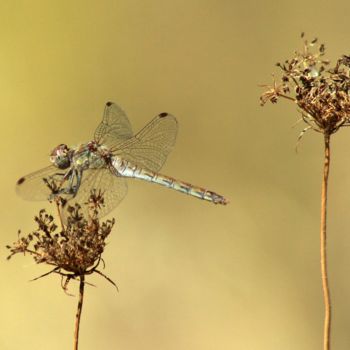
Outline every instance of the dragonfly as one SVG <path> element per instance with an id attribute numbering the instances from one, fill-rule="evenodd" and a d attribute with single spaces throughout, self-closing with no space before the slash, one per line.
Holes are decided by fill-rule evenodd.
<path id="1" fill-rule="evenodd" d="M 99 212 L 100 217 L 107 215 L 120 203 L 127 193 L 127 178 L 134 178 L 158 184 L 166 187 L 212 203 L 226 205 L 229 201 L 224 197 L 214 192 L 159 173 L 160 170 L 174 146 L 178 129 L 178 124 L 175 117 L 167 113 L 160 113 L 141 130 L 134 135 L 129 119 L 124 111 L 116 104 L 107 101 L 102 120 L 95 131 L 93 140 L 70 148 L 66 144 L 61 144 L 54 148 L 50 155 L 51 165 L 22 177 L 17 181 L 16 188 L 17 193 L 24 199 L 38 201 L 52 199 L 52 192 L 45 184 L 49 178 L 60 182 L 58 194 L 64 196 L 68 203 L 74 200 L 78 203 L 87 203 L 92 189 L 102 191 L 104 198 L 104 203 Z"/>

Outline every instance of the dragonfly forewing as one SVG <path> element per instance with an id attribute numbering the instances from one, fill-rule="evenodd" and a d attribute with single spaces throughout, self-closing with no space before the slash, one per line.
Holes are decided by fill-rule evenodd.
<path id="1" fill-rule="evenodd" d="M 44 168 L 37 171 L 24 176 L 19 179 L 16 184 L 16 191 L 19 196 L 26 200 L 39 201 L 48 200 L 53 191 L 45 184 L 45 179 L 48 180 L 53 179 L 58 182 L 62 181 L 64 174 L 58 168 L 53 165 Z"/>
<path id="2" fill-rule="evenodd" d="M 99 125 L 95 131 L 94 138 L 99 144 L 103 144 L 107 146 L 111 149 L 118 148 L 120 144 L 133 137 L 133 133 L 131 125 L 129 120 L 127 116 L 123 110 L 117 105 L 111 102 L 106 103 L 102 121 Z"/>

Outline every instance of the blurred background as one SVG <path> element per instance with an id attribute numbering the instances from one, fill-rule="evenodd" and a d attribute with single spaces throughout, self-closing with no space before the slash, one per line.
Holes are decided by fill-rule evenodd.
<path id="1" fill-rule="evenodd" d="M 105 101 L 116 101 L 127 113 L 136 131 L 159 113 L 166 111 L 178 117 L 180 128 L 176 146 L 163 169 L 163 173 L 208 188 L 226 196 L 231 201 L 227 207 L 217 206 L 145 182 L 129 181 L 129 194 L 111 215 L 118 220 L 105 252 L 106 274 L 118 283 L 120 294 L 102 278 L 92 276 L 87 280 L 98 287 L 87 286 L 81 326 L 80 349 L 188 349 L 285 349 L 322 349 L 323 309 L 319 262 L 319 208 L 322 162 L 322 136 L 311 132 L 305 136 L 297 155 L 294 148 L 302 126 L 292 127 L 299 116 L 295 106 L 284 101 L 276 105 L 259 106 L 260 84 L 271 82 L 276 62 L 288 58 L 301 46 L 300 33 L 304 30 L 310 39 L 317 35 L 326 45 L 329 58 L 334 60 L 342 54 L 349 54 L 349 2 L 294 1 L 290 2 L 263 1 L 255 3 L 241 0 L 103 1 L 2 1 L 0 5 L 1 171 L 0 197 L 1 233 L 0 268 L 1 276 L 0 349 L 68 349 L 72 347 L 73 327 L 77 298 L 63 294 L 58 276 L 53 275 L 35 282 L 29 280 L 49 270 L 46 266 L 36 266 L 30 257 L 17 255 L 9 263 L 5 259 L 9 252 L 3 247 L 16 240 L 18 228 L 26 233 L 36 228 L 32 217 L 42 208 L 56 210 L 46 203 L 24 201 L 15 194 L 15 182 L 20 176 L 48 165 L 48 153 L 59 143 L 74 145 L 89 140 L 101 119 Z M 329 267 L 333 312 L 332 350 L 350 349 L 350 280 L 349 194 L 350 190 L 349 131 L 344 129 L 333 138 L 329 204 Z M 77 283 L 72 281 L 69 291 L 77 296 Z"/>

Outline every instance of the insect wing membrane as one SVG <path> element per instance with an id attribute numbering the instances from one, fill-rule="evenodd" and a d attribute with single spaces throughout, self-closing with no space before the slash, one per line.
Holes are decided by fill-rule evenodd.
<path id="1" fill-rule="evenodd" d="M 146 168 L 153 171 L 157 171 L 162 167 L 166 160 L 168 155 L 173 148 L 176 140 L 178 125 L 175 117 L 167 113 L 162 113 L 157 116 L 132 138 L 126 141 L 120 145 L 118 150 L 115 151 L 115 154 L 131 162 L 136 165 Z"/>
<path id="2" fill-rule="evenodd" d="M 45 183 L 44 178 L 49 180 L 53 177 L 57 180 L 63 177 L 63 174 L 59 174 L 59 170 L 53 165 L 44 168 L 23 177 L 18 180 L 16 186 L 16 191 L 18 195 L 24 199 L 28 200 L 37 201 L 47 200 L 52 192 L 49 188 Z"/>
<path id="3" fill-rule="evenodd" d="M 107 145 L 110 149 L 117 148 L 119 144 L 132 137 L 133 133 L 131 125 L 128 118 L 123 110 L 117 105 L 111 102 L 107 102 L 106 104 L 102 121 L 97 128 L 95 132 L 94 137 L 97 142 L 101 144 Z"/>
<path id="4" fill-rule="evenodd" d="M 127 184 L 125 179 L 121 177 L 118 177 L 111 172 L 109 168 L 100 168 L 98 169 L 88 169 L 83 172 L 83 179 L 76 196 L 68 201 L 65 206 L 66 209 L 78 202 L 81 207 L 81 211 L 85 214 L 87 214 L 87 208 L 86 204 L 91 196 L 91 190 L 100 191 L 103 196 L 104 203 L 99 210 L 99 217 L 105 216 L 115 208 L 127 194 Z M 64 214 L 64 221 L 67 222 L 67 211 Z"/>

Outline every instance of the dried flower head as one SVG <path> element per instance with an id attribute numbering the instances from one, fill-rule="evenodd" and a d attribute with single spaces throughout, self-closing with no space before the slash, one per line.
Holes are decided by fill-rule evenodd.
<path id="1" fill-rule="evenodd" d="M 18 240 L 11 245 L 7 246 L 11 253 L 7 259 L 18 253 L 28 254 L 32 256 L 37 264 L 44 263 L 54 267 L 54 269 L 36 279 L 43 277 L 51 273 L 59 273 L 62 277 L 62 287 L 66 291 L 69 281 L 88 274 L 97 273 L 104 277 L 116 287 L 115 283 L 101 272 L 97 268 L 101 262 L 103 263 L 102 254 L 106 245 L 106 239 L 112 230 L 115 220 L 113 219 L 101 223 L 98 216 L 99 211 L 104 204 L 103 194 L 99 191 L 92 190 L 88 202 L 83 204 L 87 210 L 83 211 L 81 205 L 77 203 L 73 206 L 69 206 L 67 210 L 66 225 L 61 224 L 61 229 L 55 224 L 53 215 L 48 214 L 43 208 L 35 218 L 38 228 L 24 237 L 19 230 Z M 61 217 L 62 207 L 66 205 L 65 201 L 61 198 L 55 195 L 56 184 L 45 181 L 48 187 L 52 190 L 54 201 L 58 208 L 59 214 Z M 87 212 L 87 217 L 84 216 L 83 212 Z"/>
<path id="2" fill-rule="evenodd" d="M 341 127 L 350 125 L 350 56 L 343 55 L 337 62 L 333 68 L 329 68 L 329 61 L 324 58 L 325 52 L 325 44 L 318 44 L 317 38 L 310 42 L 304 38 L 304 34 L 302 34 L 303 44 L 303 50 L 295 52 L 292 58 L 276 65 L 282 70 L 282 75 L 279 82 L 274 79 L 273 86 L 262 85 L 267 88 L 260 98 L 261 105 L 264 105 L 268 100 L 276 104 L 281 97 L 295 102 L 300 109 L 301 115 L 301 119 L 308 125 L 300 134 L 299 139 L 309 128 L 329 136 L 334 133 Z"/>

